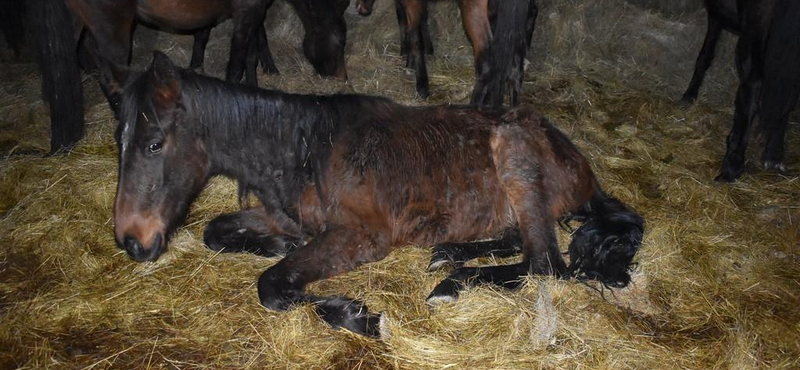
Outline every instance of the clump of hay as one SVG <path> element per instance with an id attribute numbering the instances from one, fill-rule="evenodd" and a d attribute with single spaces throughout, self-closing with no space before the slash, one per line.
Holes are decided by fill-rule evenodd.
<path id="1" fill-rule="evenodd" d="M 215 215 L 237 209 L 235 183 L 217 178 L 204 192 L 165 254 L 156 263 L 134 263 L 113 245 L 111 210 L 116 184 L 115 123 L 91 74 L 86 80 L 88 136 L 73 154 L 46 158 L 48 123 L 33 65 L 3 57 L 0 91 L 0 322 L 0 368 L 107 368 L 456 369 L 697 368 L 797 368 L 800 355 L 800 288 L 795 281 L 800 274 L 800 179 L 763 172 L 751 164 L 746 175 L 734 185 L 713 184 L 731 119 L 736 80 L 732 62 L 733 39 L 724 39 L 697 106 L 679 109 L 673 102 L 686 86 L 704 31 L 704 13 L 691 8 L 645 7 L 654 2 L 553 0 L 540 2 L 540 16 L 526 76 L 524 103 L 533 103 L 575 141 L 589 159 L 606 189 L 644 215 L 648 225 L 632 283 L 627 289 L 597 293 L 598 286 L 531 276 L 520 290 L 512 292 L 483 287 L 470 288 L 455 302 L 430 310 L 424 298 L 447 272 L 424 273 L 430 253 L 420 248 L 401 248 L 384 260 L 309 287 L 319 294 L 343 294 L 359 299 L 386 316 L 389 336 L 380 342 L 327 328 L 308 306 L 285 312 L 271 312 L 259 306 L 254 285 L 257 276 L 277 259 L 213 253 L 202 245 L 202 228 Z M 385 95 L 409 104 L 465 103 L 472 87 L 472 56 L 454 3 L 432 3 L 431 26 L 437 55 L 429 60 L 433 98 L 424 102 L 414 95 L 413 75 L 403 68 L 392 2 L 380 0 L 371 19 L 347 13 L 349 84 L 315 77 L 300 50 L 301 26 L 286 4 L 277 2 L 266 23 L 281 76 L 260 76 L 260 84 L 295 92 L 355 92 Z M 186 66 L 192 38 L 166 35 L 141 28 L 137 34 L 133 65 L 141 68 L 150 62 L 150 49 L 159 48 Z M 225 24 L 213 32 L 205 71 L 222 77 L 231 27 Z M 796 171 L 800 168 L 796 122 L 789 129 L 787 164 Z M 754 140 L 749 155 L 752 164 L 760 153 L 761 145 Z M 570 236 L 560 231 L 561 246 L 565 250 Z"/>

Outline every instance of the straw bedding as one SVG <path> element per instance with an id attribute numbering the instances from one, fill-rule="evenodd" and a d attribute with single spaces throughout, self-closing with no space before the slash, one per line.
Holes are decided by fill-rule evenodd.
<path id="1" fill-rule="evenodd" d="M 390 336 L 377 341 L 330 329 L 306 306 L 283 312 L 271 312 L 259 306 L 254 284 L 258 275 L 277 260 L 247 255 L 215 254 L 202 245 L 202 228 L 217 214 L 238 209 L 233 181 L 215 178 L 193 207 L 186 225 L 178 230 L 167 252 L 155 263 L 135 263 L 114 246 L 112 212 L 116 180 L 115 122 L 98 89 L 96 73 L 85 75 L 88 133 L 77 149 L 67 156 L 45 157 L 49 124 L 34 65 L 3 50 L 0 72 L 0 339 L 0 369 L 132 369 L 437 369 L 800 368 L 800 178 L 800 139 L 795 117 L 789 125 L 787 165 L 794 170 L 788 176 L 760 171 L 755 164 L 764 144 L 755 138 L 750 145 L 748 173 L 732 185 L 713 184 L 732 116 L 736 77 L 732 62 L 733 36 L 724 38 L 697 105 L 685 109 L 674 104 L 687 84 L 706 27 L 700 3 L 608 0 L 542 0 L 522 101 L 535 105 L 578 144 L 607 190 L 638 210 L 647 220 L 647 229 L 631 286 L 610 292 L 596 285 L 531 276 L 518 292 L 472 287 L 455 302 L 430 310 L 424 297 L 447 272 L 424 273 L 430 253 L 425 248 L 404 247 L 382 261 L 310 286 L 312 292 L 355 296 L 386 316 Z M 349 84 L 318 78 L 301 55 L 302 26 L 286 4 L 277 2 L 267 21 L 270 41 L 281 76 L 260 76 L 260 85 L 295 92 L 329 93 L 347 91 L 384 95 L 411 105 L 467 102 L 473 81 L 471 49 L 461 28 L 457 7 L 451 2 L 434 2 L 430 19 L 436 55 L 429 63 L 433 96 L 426 102 L 414 96 L 413 74 L 402 68 L 393 3 L 379 0 L 370 19 L 347 13 Z M 134 67 L 145 68 L 152 49 L 163 50 L 181 65 L 188 65 L 192 37 L 170 35 L 140 28 L 135 35 Z M 223 76 L 231 25 L 226 23 L 213 31 L 205 71 L 210 75 Z M 562 249 L 570 236 L 559 230 Z"/>

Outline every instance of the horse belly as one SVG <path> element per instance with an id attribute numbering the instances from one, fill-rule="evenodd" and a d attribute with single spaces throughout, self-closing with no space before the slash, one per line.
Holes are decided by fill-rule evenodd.
<path id="1" fill-rule="evenodd" d="M 449 242 L 467 242 L 477 240 L 495 238 L 508 228 L 516 224 L 516 220 L 508 198 L 501 188 L 493 167 L 487 167 L 476 170 L 462 170 L 445 177 L 444 181 L 430 181 L 422 180 L 420 184 L 409 184 L 418 186 L 422 189 L 422 194 L 416 194 L 417 200 L 409 203 L 399 215 L 395 234 L 397 244 L 412 244 L 425 246 Z"/>
<path id="2" fill-rule="evenodd" d="M 153 25 L 178 31 L 192 31 L 217 24 L 231 17 L 232 11 L 231 0 L 147 0 L 138 2 L 137 15 L 142 21 Z"/>

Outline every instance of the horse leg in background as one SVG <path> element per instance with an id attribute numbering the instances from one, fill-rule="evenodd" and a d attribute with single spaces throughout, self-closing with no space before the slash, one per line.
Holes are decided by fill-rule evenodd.
<path id="1" fill-rule="evenodd" d="M 262 66 L 264 73 L 270 75 L 276 75 L 280 73 L 276 66 L 273 59 L 271 52 L 269 48 L 268 41 L 265 28 L 262 22 L 257 32 L 258 42 L 257 51 L 258 59 Z"/>
<path id="2" fill-rule="evenodd" d="M 405 9 L 404 0 L 395 0 L 396 15 L 398 23 L 400 39 L 400 55 L 405 57 L 408 53 L 408 42 L 406 36 L 407 25 L 406 24 L 406 13 Z M 410 60 L 407 59 L 406 68 L 410 68 L 413 67 L 409 64 Z"/>
<path id="3" fill-rule="evenodd" d="M 201 74 L 203 70 L 205 50 L 211 33 L 212 25 L 194 32 L 194 41 L 192 54 L 189 68 Z"/>
<path id="4" fill-rule="evenodd" d="M 526 38 L 528 47 L 532 46 L 532 38 L 535 28 L 536 20 L 538 16 L 538 8 L 536 0 L 530 0 L 528 7 L 528 14 L 526 22 Z"/>
<path id="5" fill-rule="evenodd" d="M 303 235 L 293 235 L 272 218 L 261 208 L 255 208 L 217 216 L 206 226 L 203 236 L 204 242 L 211 250 L 226 252 L 246 252 L 268 257 L 285 255 L 305 243 Z"/>
<path id="6" fill-rule="evenodd" d="M 234 28 L 231 41 L 230 55 L 226 73 L 226 81 L 238 82 L 242 79 L 247 63 L 247 58 L 252 46 L 251 41 L 256 39 L 256 33 L 259 29 L 259 25 L 263 25 L 268 5 L 273 2 L 269 0 L 253 0 L 248 2 L 247 6 L 234 6 L 234 15 L 233 13 Z"/>
<path id="7" fill-rule="evenodd" d="M 453 301 L 464 286 L 482 283 L 489 283 L 506 288 L 517 287 L 521 278 L 528 274 L 536 274 L 561 276 L 568 270 L 559 250 L 554 228 L 555 222 L 548 206 L 549 200 L 545 191 L 542 164 L 528 142 L 530 136 L 526 127 L 514 125 L 498 127 L 492 139 L 492 153 L 498 178 L 503 189 L 509 198 L 518 223 L 522 242 L 523 262 L 510 265 L 471 268 L 463 267 L 454 270 L 449 277 L 437 285 L 427 299 L 430 304 Z"/>
<path id="8" fill-rule="evenodd" d="M 759 51 L 753 49 L 754 39 L 757 35 L 744 34 L 739 39 L 736 49 L 736 58 L 737 68 L 740 72 L 740 81 L 735 100 L 735 109 L 732 129 L 726 140 L 726 153 L 723 159 L 720 173 L 714 181 L 733 182 L 744 172 L 745 153 L 751 130 L 753 120 L 757 112 L 763 79 L 762 71 L 763 61 Z"/>
<path id="9" fill-rule="evenodd" d="M 345 328 L 356 333 L 376 337 L 380 335 L 380 315 L 371 314 L 363 303 L 346 297 L 323 297 L 304 294 L 304 288 L 310 283 L 352 270 L 363 264 L 380 260 L 390 252 L 388 239 L 379 233 L 371 233 L 364 229 L 353 230 L 329 225 L 329 228 L 313 239 L 305 246 L 296 250 L 265 271 L 258 280 L 258 293 L 261 304 L 272 310 L 285 310 L 298 303 L 313 303 L 318 314 L 330 325 L 335 328 Z"/>
<path id="10" fill-rule="evenodd" d="M 88 31 L 84 41 L 90 53 L 94 58 L 95 65 L 100 66 L 108 63 L 118 66 L 129 66 L 136 6 L 135 1 L 118 1 L 113 8 L 93 8 L 91 4 L 84 2 L 74 2 L 77 9 L 73 9 L 73 14 L 77 14 Z M 106 97 L 112 110 L 116 115 L 119 111 L 120 97 L 122 92 L 121 87 L 125 86 L 125 81 L 113 81 L 101 78 L 100 81 L 101 89 Z"/>
<path id="11" fill-rule="evenodd" d="M 502 107 L 508 82 L 512 88 L 511 104 L 516 106 L 520 94 L 524 69 L 524 60 L 527 49 L 527 26 L 529 22 L 528 0 L 491 0 L 460 0 L 464 28 L 472 44 L 475 57 L 475 85 L 470 103 L 481 106 Z M 493 31 L 490 22 L 490 6 L 496 10 L 496 26 Z"/>
<path id="12" fill-rule="evenodd" d="M 764 61 L 764 80 L 763 87 L 760 97 L 760 117 L 765 136 L 765 146 L 761 161 L 764 168 L 785 172 L 784 156 L 785 136 L 788 124 L 788 116 L 795 107 L 800 91 L 800 42 L 797 38 L 800 28 L 797 19 L 800 15 L 800 5 L 791 4 L 788 9 L 782 9 L 785 14 L 776 16 L 766 47 Z"/>
<path id="13" fill-rule="evenodd" d="M 421 25 L 422 41 L 425 54 L 430 55 L 434 55 L 433 46 L 430 34 L 428 22 L 428 16 L 429 12 L 427 10 L 423 13 L 423 17 L 421 21 Z"/>
<path id="14" fill-rule="evenodd" d="M 715 49 L 724 26 L 709 11 L 707 19 L 707 30 L 703 45 L 696 60 L 694 72 L 690 84 L 682 96 L 680 103 L 690 105 L 696 101 L 700 87 L 707 71 L 711 64 L 715 56 Z"/>
<path id="15" fill-rule="evenodd" d="M 423 44 L 422 29 L 421 21 L 427 17 L 427 0 L 397 0 L 402 2 L 403 12 L 405 15 L 405 37 L 400 41 L 408 44 L 407 67 L 415 69 L 416 86 L 416 90 L 420 97 L 427 98 L 430 94 L 428 77 Z M 398 10 L 398 19 L 401 13 Z"/>
<path id="16" fill-rule="evenodd" d="M 446 243 L 434 245 L 431 260 L 428 267 L 428 271 L 435 271 L 440 269 L 447 265 L 457 269 L 462 267 L 467 262 L 474 259 L 482 257 L 494 257 L 501 258 L 510 257 L 521 253 L 521 249 L 522 241 L 519 229 L 516 228 L 505 231 L 500 239 L 494 240 L 476 242 L 460 243 Z"/>

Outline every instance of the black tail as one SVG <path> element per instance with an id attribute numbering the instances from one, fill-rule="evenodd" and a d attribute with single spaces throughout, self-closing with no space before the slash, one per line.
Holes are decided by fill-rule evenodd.
<path id="1" fill-rule="evenodd" d="M 28 12 L 28 20 L 33 32 L 37 60 L 42 78 L 43 94 L 50 106 L 51 128 L 51 153 L 71 149 L 82 138 L 84 131 L 83 99 L 73 20 L 63 0 L 28 0 L 26 4 Z"/>
<path id="2" fill-rule="evenodd" d="M 510 89 L 511 95 L 510 102 L 512 106 L 518 104 L 518 96 L 521 90 L 522 79 L 524 71 L 524 60 L 528 46 L 527 28 L 529 11 L 528 6 L 528 0 L 493 0 L 492 5 L 497 7 L 497 12 L 492 41 L 487 51 L 482 54 L 476 62 L 476 80 L 471 101 L 473 105 L 499 107 L 503 105 L 505 93 Z"/>
<path id="3" fill-rule="evenodd" d="M 629 272 L 632 266 L 632 259 L 641 246 L 644 229 L 644 219 L 634 211 L 626 207 L 622 202 L 598 189 L 591 201 L 569 216 L 574 220 L 583 221 L 583 225 L 574 232 L 572 241 L 569 246 L 570 264 L 569 273 L 578 279 L 591 279 L 598 280 L 611 287 L 626 287 L 630 281 Z"/>

